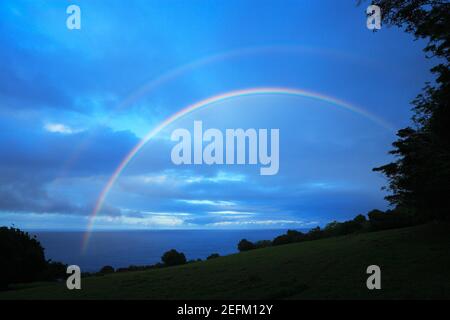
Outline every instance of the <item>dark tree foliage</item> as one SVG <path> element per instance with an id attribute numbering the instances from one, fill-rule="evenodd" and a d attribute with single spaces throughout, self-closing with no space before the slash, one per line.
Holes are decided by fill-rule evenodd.
<path id="1" fill-rule="evenodd" d="M 294 243 L 324 239 L 334 237 L 366 232 L 383 230 L 406 227 L 414 225 L 419 222 L 414 215 L 412 215 L 410 210 L 402 210 L 398 208 L 394 210 L 389 210 L 385 212 L 375 209 L 367 213 L 369 220 L 361 213 L 351 220 L 340 222 L 334 221 L 326 225 L 324 229 L 317 227 L 311 229 L 306 233 L 295 230 L 288 230 L 285 234 L 275 237 L 272 241 L 268 240 L 263 240 L 253 243 L 244 239 L 239 242 L 238 247 L 239 251 L 245 251 L 272 246 L 284 245 Z"/>
<path id="2" fill-rule="evenodd" d="M 102 274 L 107 274 L 114 273 L 115 271 L 115 270 L 112 266 L 106 265 L 108 266 L 103 266 L 100 270 L 99 272 Z"/>
<path id="3" fill-rule="evenodd" d="M 278 236 L 274 238 L 272 242 L 274 246 L 283 245 L 288 244 L 292 242 L 289 236 L 285 234 Z"/>
<path id="4" fill-rule="evenodd" d="M 414 218 L 409 211 L 401 210 L 397 209 L 391 211 L 389 210 L 385 212 L 378 210 L 373 210 L 368 213 L 369 221 L 370 222 L 369 227 L 371 231 L 376 231 L 410 226 L 418 222 Z"/>
<path id="5" fill-rule="evenodd" d="M 166 252 L 165 252 L 161 258 L 161 259 L 165 266 L 172 266 L 186 264 L 187 261 L 185 256 L 183 253 L 179 252 L 174 249 L 171 250 Z"/>
<path id="6" fill-rule="evenodd" d="M 217 253 L 214 253 L 210 255 L 207 257 L 207 261 L 208 260 L 214 259 L 219 257 L 221 256 Z"/>
<path id="7" fill-rule="evenodd" d="M 59 262 L 49 260 L 47 263 L 46 269 L 43 275 L 43 280 L 51 281 L 54 280 L 65 279 L 69 276 L 66 272 L 67 268 L 67 264 L 66 264 Z"/>
<path id="8" fill-rule="evenodd" d="M 272 245 L 272 241 L 268 240 L 261 240 L 256 242 L 255 243 L 255 247 L 258 248 L 263 248 L 268 247 Z"/>
<path id="9" fill-rule="evenodd" d="M 305 239 L 308 240 L 315 240 L 319 239 L 323 237 L 323 231 L 319 226 L 312 229 L 306 234 Z"/>
<path id="10" fill-rule="evenodd" d="M 357 216 L 352 220 L 347 221 L 339 223 L 335 221 L 330 223 L 325 227 L 324 232 L 325 237 L 337 236 L 350 234 L 358 232 L 362 230 L 366 227 L 367 223 L 366 217 L 361 214 Z"/>
<path id="11" fill-rule="evenodd" d="M 114 271 L 117 272 L 126 272 L 137 271 L 141 271 L 153 269 L 162 267 L 163 265 L 160 263 L 156 263 L 158 264 L 150 265 L 142 265 L 144 266 L 131 265 L 127 267 L 118 268 Z"/>
<path id="12" fill-rule="evenodd" d="M 46 262 L 44 254 L 44 249 L 38 241 L 27 233 L 15 228 L 0 227 L 0 289 L 6 289 L 10 284 L 17 283 L 22 283 L 35 281 L 41 278 L 46 268 Z"/>
<path id="13" fill-rule="evenodd" d="M 413 102 L 413 122 L 411 126 L 398 131 L 398 140 L 393 143 L 394 148 L 390 153 L 396 156 L 396 161 L 374 169 L 384 174 L 388 179 L 387 189 L 391 192 L 387 199 L 391 204 L 402 210 L 408 210 L 416 215 L 420 220 L 425 221 L 432 219 L 449 219 L 450 215 L 450 142 L 450 112 L 448 104 L 450 99 L 449 88 L 449 44 L 450 22 L 450 1 L 416 0 L 379 0 L 372 3 L 381 7 L 384 24 L 402 27 L 407 32 L 411 33 L 418 39 L 423 39 L 428 42 L 424 50 L 428 57 L 436 57 L 437 65 L 430 70 L 437 77 L 433 83 L 427 83 L 423 91 Z"/>
<path id="14" fill-rule="evenodd" d="M 238 249 L 240 252 L 245 251 L 247 251 L 252 250 L 256 248 L 254 243 L 251 242 L 245 239 L 242 239 L 238 244 Z"/>
<path id="15" fill-rule="evenodd" d="M 289 230 L 284 234 L 279 236 L 273 239 L 273 244 L 274 246 L 303 241 L 306 239 L 306 235 L 301 232 L 294 230 Z"/>

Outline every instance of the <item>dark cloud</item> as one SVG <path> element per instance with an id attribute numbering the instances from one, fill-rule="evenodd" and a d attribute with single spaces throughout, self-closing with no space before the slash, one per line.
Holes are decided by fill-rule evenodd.
<path id="1" fill-rule="evenodd" d="M 51 108 L 72 108 L 73 104 L 67 94 L 60 85 L 62 72 L 57 64 L 55 57 L 51 57 L 51 53 L 43 51 L 37 54 L 36 50 L 19 45 L 24 39 L 15 39 L 14 36 L 9 34 L 10 28 L 3 22 L 0 26 L 0 43 L 2 50 L 0 50 L 0 99 L 3 109 L 17 110 L 26 109 Z M 42 65 L 46 65 L 45 69 L 41 68 Z"/>
<path id="2" fill-rule="evenodd" d="M 63 134 L 47 132 L 41 127 L 20 125 L 16 123 L 3 121 L 0 133 L 0 210 L 5 211 L 86 214 L 90 213 L 95 197 L 94 193 L 91 198 L 77 202 L 68 195 L 64 199 L 59 195 L 53 195 L 48 189 L 49 184 L 57 179 L 66 178 L 79 178 L 95 176 L 108 176 L 137 142 L 137 138 L 129 132 L 116 132 L 105 128 L 74 134 Z M 104 211 L 111 215 L 118 214 L 117 209 L 107 207 Z"/>

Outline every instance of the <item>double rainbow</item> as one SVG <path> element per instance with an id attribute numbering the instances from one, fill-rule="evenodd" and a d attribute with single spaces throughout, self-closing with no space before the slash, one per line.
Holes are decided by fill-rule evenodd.
<path id="1" fill-rule="evenodd" d="M 395 131 L 391 125 L 382 119 L 365 110 L 341 100 L 328 96 L 310 91 L 298 89 L 269 87 L 263 88 L 255 88 L 233 91 L 217 95 L 203 100 L 188 106 L 174 114 L 165 120 L 146 134 L 141 140 L 126 156 L 121 162 L 109 179 L 99 196 L 91 213 L 86 231 L 83 238 L 82 251 L 86 250 L 95 220 L 96 216 L 100 211 L 111 189 L 123 171 L 131 161 L 143 147 L 146 143 L 154 137 L 166 127 L 181 118 L 197 110 L 212 106 L 216 103 L 235 98 L 240 97 L 256 95 L 283 95 L 304 97 L 313 99 L 328 103 L 360 115 L 369 120 L 392 132 Z"/>

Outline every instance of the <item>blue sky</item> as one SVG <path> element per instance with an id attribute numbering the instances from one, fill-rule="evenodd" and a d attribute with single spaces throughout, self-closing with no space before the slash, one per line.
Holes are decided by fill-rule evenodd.
<path id="1" fill-rule="evenodd" d="M 409 124 L 411 101 L 431 77 L 428 71 L 432 64 L 421 51 L 424 44 L 398 29 L 385 27 L 375 34 L 366 28 L 365 8 L 356 6 L 356 1 L 221 1 L 66 1 L 20 0 L 0 2 L 0 199 L 0 224 L 32 229 L 85 229 L 97 198 L 116 167 L 145 134 L 170 115 L 202 99 L 235 90 L 262 87 L 286 87 L 313 91 L 351 103 L 381 118 L 397 129 Z M 395 137 L 393 133 L 361 116 L 323 102 L 299 97 L 260 95 L 232 99 L 180 119 L 147 144 L 124 171 L 111 190 L 93 226 L 98 229 L 215 228 L 301 228 L 324 224 L 333 220 L 344 220 L 374 208 L 387 209 L 381 189 L 386 180 L 370 169 L 389 161 L 388 150 Z M 194 120 L 202 120 L 206 128 L 280 128 L 280 172 L 274 176 L 260 176 L 256 166 L 175 166 L 170 160 L 170 151 L 174 144 L 168 138 L 175 128 L 192 129 Z M 76 4 L 81 7 L 82 30 L 67 30 L 66 25 L 66 6 Z"/>

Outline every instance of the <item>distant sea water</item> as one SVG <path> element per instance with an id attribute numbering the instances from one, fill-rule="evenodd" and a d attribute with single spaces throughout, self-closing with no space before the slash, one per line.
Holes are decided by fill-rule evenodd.
<path id="1" fill-rule="evenodd" d="M 131 265 L 148 265 L 160 262 L 162 254 L 171 249 L 183 252 L 188 260 L 195 259 L 204 259 L 212 253 L 218 253 L 222 256 L 238 252 L 237 247 L 238 242 L 244 238 L 251 241 L 266 240 L 271 240 L 275 237 L 286 232 L 286 230 L 270 230 L 162 230 L 140 231 L 97 231 L 92 233 L 88 247 L 83 255 L 81 248 L 84 232 L 31 231 L 30 234 L 36 235 L 44 248 L 46 258 L 65 263 L 79 265 L 82 271 L 92 272 L 99 271 L 102 266 L 109 265 L 116 267 L 127 267 Z"/>

